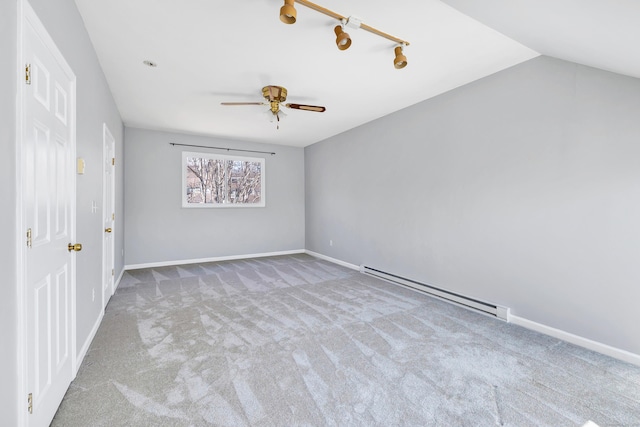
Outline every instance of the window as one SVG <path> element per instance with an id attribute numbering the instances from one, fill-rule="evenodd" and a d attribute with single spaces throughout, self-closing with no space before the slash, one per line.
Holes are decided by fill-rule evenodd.
<path id="1" fill-rule="evenodd" d="M 252 158 L 203 153 L 183 152 L 182 162 L 183 168 L 183 184 L 182 207 L 265 207 L 265 202 L 264 180 L 265 176 L 265 158 Z"/>

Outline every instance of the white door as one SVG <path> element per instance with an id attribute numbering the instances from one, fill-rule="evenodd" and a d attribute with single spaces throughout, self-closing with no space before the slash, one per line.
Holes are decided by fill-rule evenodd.
<path id="1" fill-rule="evenodd" d="M 75 365 L 75 251 L 67 249 L 70 243 L 75 244 L 75 76 L 31 8 L 24 2 L 22 25 L 22 56 L 26 78 L 21 86 L 21 122 L 20 147 L 22 172 L 21 197 L 22 222 L 26 232 L 23 256 L 24 310 L 23 324 L 26 332 L 25 383 L 27 393 L 24 402 L 30 402 L 26 419 L 28 425 L 37 427 L 49 425 L 74 375 Z"/>
<path id="2" fill-rule="evenodd" d="M 103 153 L 103 224 L 104 228 L 103 239 L 103 307 L 105 307 L 114 291 L 114 243 L 115 203 L 114 191 L 115 183 L 115 141 L 106 124 L 103 124 L 103 142 L 104 146 Z"/>

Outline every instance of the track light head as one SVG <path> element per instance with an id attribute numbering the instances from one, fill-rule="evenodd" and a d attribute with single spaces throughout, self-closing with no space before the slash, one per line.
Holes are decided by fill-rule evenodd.
<path id="1" fill-rule="evenodd" d="M 402 46 L 397 46 L 394 51 L 395 51 L 394 67 L 397 69 L 401 69 L 407 66 L 407 59 L 405 55 L 403 54 L 403 50 Z"/>
<path id="2" fill-rule="evenodd" d="M 352 42 L 352 41 L 348 33 L 344 32 L 342 25 L 337 25 L 334 29 L 336 36 L 336 44 L 339 50 L 345 50 L 349 48 Z"/>
<path id="3" fill-rule="evenodd" d="M 285 4 L 281 7 L 280 12 L 280 19 L 283 23 L 288 24 L 295 24 L 296 20 L 297 13 L 294 5 L 295 0 L 285 0 Z"/>

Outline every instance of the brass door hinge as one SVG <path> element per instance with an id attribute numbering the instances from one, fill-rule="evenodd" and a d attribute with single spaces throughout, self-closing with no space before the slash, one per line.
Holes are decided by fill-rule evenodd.
<path id="1" fill-rule="evenodd" d="M 112 158 L 112 165 L 115 165 L 115 158 Z"/>
<path id="2" fill-rule="evenodd" d="M 112 276 L 114 276 L 115 272 L 114 274 L 114 269 L 112 269 Z"/>
<path id="3" fill-rule="evenodd" d="M 32 229 L 30 228 L 29 227 L 26 233 L 27 240 L 26 243 L 28 248 L 32 248 Z"/>
<path id="4" fill-rule="evenodd" d="M 31 83 L 31 64 L 26 64 L 25 69 L 25 83 L 28 85 L 32 84 Z"/>
<path id="5" fill-rule="evenodd" d="M 115 213 L 112 213 L 112 220 L 115 220 Z"/>
<path id="6" fill-rule="evenodd" d="M 29 414 L 33 414 L 33 397 L 32 393 L 29 393 L 28 396 L 28 410 Z"/>

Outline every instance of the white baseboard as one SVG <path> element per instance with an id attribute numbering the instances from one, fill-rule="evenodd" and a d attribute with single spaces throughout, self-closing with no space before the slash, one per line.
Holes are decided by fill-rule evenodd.
<path id="1" fill-rule="evenodd" d="M 102 310 L 87 339 L 80 350 L 80 351 L 76 356 L 76 371 L 74 374 L 74 378 L 77 373 L 95 336 L 104 317 L 105 312 L 106 311 Z M 117 289 L 124 274 L 125 269 L 123 268 L 115 282 L 115 289 Z"/>
<path id="2" fill-rule="evenodd" d="M 330 257 L 312 251 L 306 250 L 304 252 L 309 255 L 314 257 L 328 261 L 342 266 L 348 268 L 355 270 L 360 271 L 360 267 L 356 265 L 349 263 Z"/>
<path id="3" fill-rule="evenodd" d="M 114 287 L 114 292 L 115 294 L 115 289 L 116 291 L 124 274 L 126 268 L 122 267 L 124 268 L 121 270 L 119 275 L 115 282 Z"/>
<path id="4" fill-rule="evenodd" d="M 253 254 L 237 255 L 218 257 L 179 260 L 158 262 L 139 264 L 125 265 L 124 270 L 132 270 L 137 269 L 158 267 L 182 265 L 189 264 L 235 260 L 244 259 L 265 257 L 298 254 L 305 253 L 305 249 L 301 249 L 297 250 L 283 251 L 265 253 Z"/>
<path id="5" fill-rule="evenodd" d="M 640 366 L 640 355 L 636 354 L 576 335 L 514 315 L 509 314 L 509 322 L 544 334 L 597 352 L 635 365 Z"/>
<path id="6" fill-rule="evenodd" d="M 77 373 L 83 361 L 94 338 L 103 319 L 104 315 L 104 310 L 101 310 L 100 314 L 92 329 L 79 352 L 76 357 L 76 371 L 74 374 L 74 378 Z"/>

